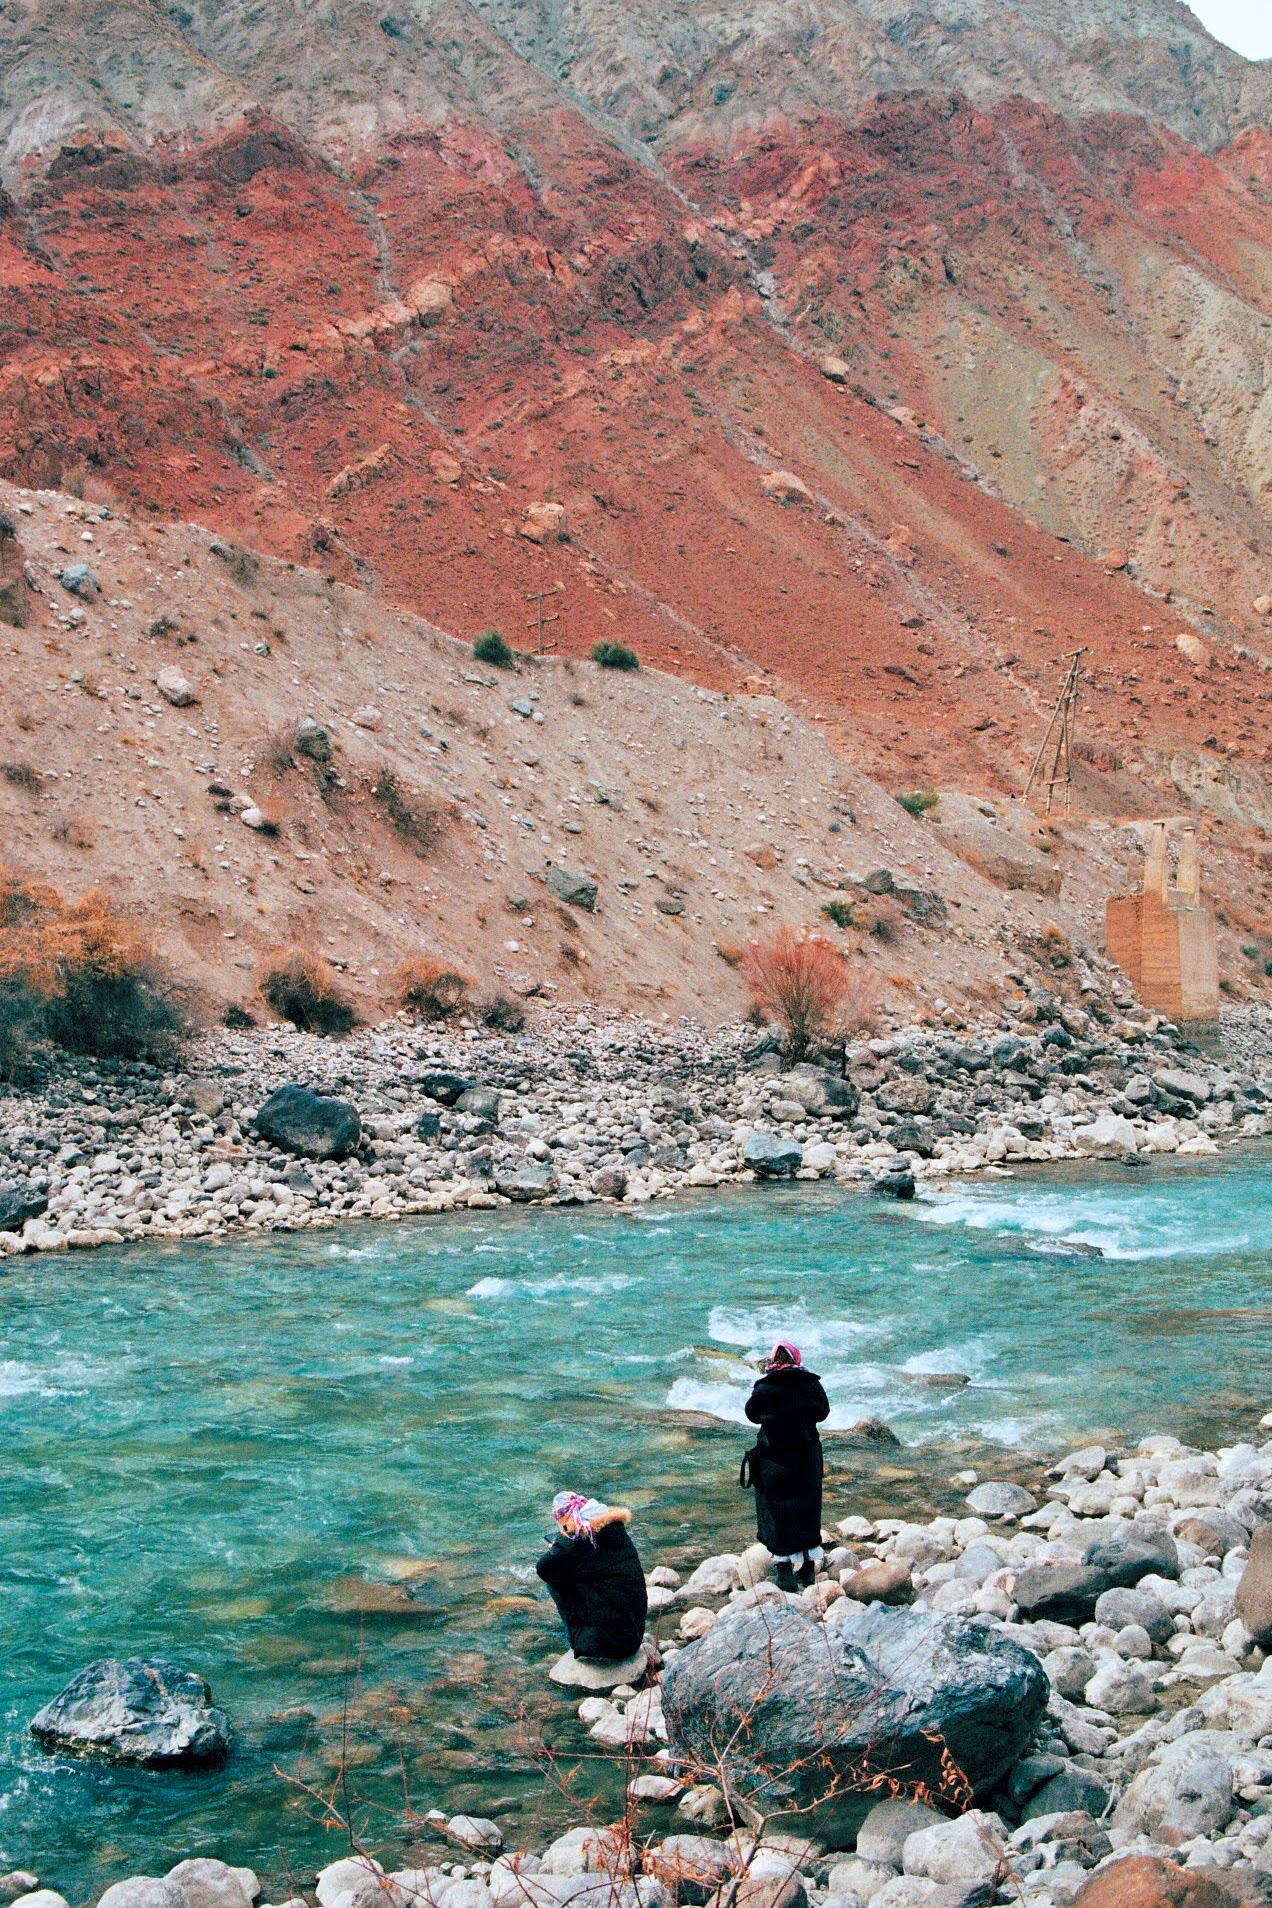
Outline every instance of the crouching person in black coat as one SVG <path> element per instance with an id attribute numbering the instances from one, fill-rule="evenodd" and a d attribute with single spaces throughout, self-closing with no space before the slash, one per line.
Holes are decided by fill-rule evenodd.
<path id="1" fill-rule="evenodd" d="M 740 1483 L 755 1487 L 757 1536 L 775 1557 L 778 1585 L 787 1591 L 812 1584 L 822 1558 L 821 1527 L 823 1456 L 817 1425 L 828 1416 L 830 1406 L 819 1377 L 803 1367 L 799 1349 L 785 1340 L 777 1345 L 763 1375 L 756 1382 L 745 1407 L 747 1419 L 761 1427 L 754 1447 L 743 1460 Z"/>
<path id="2" fill-rule="evenodd" d="M 559 1492 L 552 1504 L 558 1535 L 535 1568 L 551 1594 L 568 1634 L 574 1656 L 616 1662 L 633 1656 L 642 1646 L 648 1607 L 647 1591 L 642 1565 L 627 1528 L 632 1513 L 571 1492 Z"/>

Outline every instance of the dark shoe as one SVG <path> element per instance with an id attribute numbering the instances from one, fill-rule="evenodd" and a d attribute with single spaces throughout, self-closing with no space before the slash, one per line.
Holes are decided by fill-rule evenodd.
<path id="1" fill-rule="evenodd" d="M 806 1559 L 797 1573 L 797 1581 L 800 1587 L 810 1587 L 816 1581 L 816 1564 L 810 1559 Z"/>
<path id="2" fill-rule="evenodd" d="M 778 1588 L 784 1592 L 791 1593 L 796 1592 L 799 1587 L 799 1581 L 790 1563 L 786 1561 L 782 1561 L 777 1564 L 776 1577 Z"/>

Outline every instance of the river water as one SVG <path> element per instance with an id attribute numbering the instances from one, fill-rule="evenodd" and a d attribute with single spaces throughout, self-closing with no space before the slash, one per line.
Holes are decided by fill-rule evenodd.
<path id="1" fill-rule="evenodd" d="M 1129 1168 L 1105 1165 L 975 1181 L 904 1207 L 824 1184 L 740 1190 L 628 1211 L 550 1209 L 446 1216 L 398 1226 L 8 1261 L 0 1275 L 0 1517 L 0 1854 L 80 1901 L 126 1873 L 159 1873 L 188 1853 L 251 1863 L 281 1889 L 347 1850 L 326 1796 L 336 1778 L 364 1836 L 399 1856 L 406 1813 L 440 1805 L 496 1814 L 513 1839 L 543 1818 L 579 1819 L 579 1805 L 545 1788 L 544 1755 L 570 1758 L 582 1740 L 570 1710 L 543 1682 L 560 1641 L 532 1573 L 555 1489 L 575 1486 L 632 1506 L 645 1560 L 683 1560 L 749 1540 L 749 1502 L 735 1489 L 750 1364 L 778 1336 L 795 1338 L 828 1384 L 834 1429 L 883 1416 L 906 1448 L 877 1455 L 829 1442 L 829 1514 L 954 1506 L 953 1469 L 1019 1476 L 1071 1438 L 1166 1429 L 1197 1440 L 1251 1427 L 1272 1398 L 1272 1153 Z M 236 1728 L 236 1749 L 223 1770 L 196 1776 L 122 1771 L 43 1755 L 25 1733 L 34 1710 L 95 1656 L 172 1655 L 207 1676 Z M 617 1776 L 582 1762 L 579 1793 L 616 1792 Z"/>

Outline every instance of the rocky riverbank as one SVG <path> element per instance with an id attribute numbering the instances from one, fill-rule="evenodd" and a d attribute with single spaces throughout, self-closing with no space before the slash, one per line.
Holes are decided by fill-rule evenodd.
<path id="1" fill-rule="evenodd" d="M 36 1085 L 0 1099 L 0 1253 L 86 1247 L 149 1238 L 210 1238 L 234 1229 L 270 1231 L 529 1201 L 644 1201 L 684 1190 L 789 1176 L 857 1180 L 904 1193 L 918 1180 L 1069 1158 L 1212 1154 L 1236 1139 L 1272 1132 L 1272 1043 L 1263 1024 L 1233 1026 L 1225 1060 L 1202 1055 L 1156 1014 L 1116 1004 L 1096 983 L 1089 1010 L 1038 988 L 1006 1022 L 903 1029 L 848 1047 L 841 1063 L 784 1067 L 774 1039 L 745 1026 L 717 1030 L 578 1016 L 542 1017 L 528 1033 L 504 1036 L 462 1025 L 439 1031 L 398 1020 L 335 1042 L 285 1029 L 207 1035 L 190 1052 L 187 1072 L 166 1076 L 144 1063 L 59 1060 Z M 261 1114 L 266 1100 L 293 1084 L 339 1105 L 318 1110 L 318 1128 Z"/>
<path id="2" fill-rule="evenodd" d="M 620 1824 L 586 1821 L 545 1844 L 506 1848 L 498 1822 L 431 1811 L 407 1865 L 385 1867 L 361 1850 L 298 1882 L 288 1908 L 645 1908 L 986 1908 L 994 1902 L 1046 1908 L 1222 1908 L 1272 1899 L 1272 1504 L 1272 1440 L 1200 1452 L 1160 1434 L 1121 1452 L 1091 1445 L 1064 1456 L 1039 1490 L 963 1476 L 965 1512 L 920 1523 L 852 1516 L 824 1534 L 828 1552 L 817 1583 L 797 1595 L 778 1590 L 762 1547 L 705 1558 L 685 1580 L 664 1565 L 650 1569 L 651 1665 L 643 1683 L 585 1695 L 578 1711 L 599 1752 L 626 1757 L 629 1807 Z M 262 1891 L 253 1871 L 202 1858 L 111 1886 L 99 1908 L 250 1908 Z M 22 1908 L 67 1908 L 36 1876 L 12 1875 L 2 1885 Z"/>

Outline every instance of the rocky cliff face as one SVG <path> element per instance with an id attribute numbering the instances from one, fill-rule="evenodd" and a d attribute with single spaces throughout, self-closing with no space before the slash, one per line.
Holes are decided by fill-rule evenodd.
<path id="1" fill-rule="evenodd" d="M 1218 47 L 1181 5 L 1121 2 L 889 8 L 873 4 L 458 4 L 195 0 L 168 8 L 65 0 L 0 13 L 0 285 L 9 322 L 0 345 L 0 476 L 189 518 L 390 596 L 466 636 L 495 623 L 523 643 L 543 589 L 562 650 L 579 654 L 605 635 L 717 688 L 756 678 L 795 698 L 860 765 L 896 787 L 929 780 L 1018 793 L 1069 647 L 1089 646 L 1081 799 L 1098 813 L 1151 812 L 1235 777 L 1262 801 L 1272 584 L 1272 73 Z"/>

